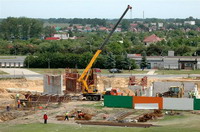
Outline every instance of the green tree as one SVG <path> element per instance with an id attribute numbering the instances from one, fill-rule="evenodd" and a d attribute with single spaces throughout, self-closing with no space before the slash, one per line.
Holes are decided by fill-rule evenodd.
<path id="1" fill-rule="evenodd" d="M 142 58 L 140 66 L 142 69 L 146 68 L 148 64 L 146 57 L 146 52 L 144 52 L 146 51 L 142 52 Z"/>
<path id="2" fill-rule="evenodd" d="M 128 31 L 130 27 L 130 21 L 126 19 L 122 20 L 121 26 L 123 31 Z"/>
<path id="3" fill-rule="evenodd" d="M 106 58 L 106 60 L 105 67 L 109 69 L 117 67 L 116 66 L 116 62 L 115 57 L 112 52 L 109 52 Z"/>
<path id="4" fill-rule="evenodd" d="M 50 26 L 46 26 L 44 29 L 45 38 L 46 37 L 52 37 L 54 33 L 55 35 L 56 31 L 55 28 L 54 28 Z"/>

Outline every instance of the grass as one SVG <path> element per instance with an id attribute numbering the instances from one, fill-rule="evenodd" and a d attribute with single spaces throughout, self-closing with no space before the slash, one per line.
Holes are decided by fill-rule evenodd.
<path id="1" fill-rule="evenodd" d="M 200 74 L 200 70 L 159 70 L 154 73 L 156 73 L 161 75 L 168 74 Z"/>
<path id="2" fill-rule="evenodd" d="M 42 74 L 51 73 L 56 73 L 60 74 L 61 73 L 65 73 L 65 69 L 63 68 L 54 69 L 40 68 L 29 68 L 29 70 Z M 127 70 L 123 70 L 123 73 L 118 73 L 121 74 L 144 74 L 148 72 L 149 71 L 135 70 L 130 70 L 132 71 Z M 104 74 L 112 74 L 106 69 L 101 69 L 101 73 Z M 81 73 L 82 73 L 84 69 L 78 69 L 78 72 Z"/>
<path id="3" fill-rule="evenodd" d="M 92 108 L 101 109 L 105 107 L 102 105 L 102 101 L 99 101 L 99 102 L 92 104 L 88 104 L 80 105 L 83 107 Z"/>
<path id="4" fill-rule="evenodd" d="M 0 75 L 2 75 L 9 74 L 5 72 L 0 70 Z"/>
<path id="5" fill-rule="evenodd" d="M 65 72 L 65 69 L 61 68 L 57 69 L 53 69 L 41 68 L 30 68 L 27 70 L 29 70 L 42 74 L 51 73 L 60 74 Z"/>
<path id="6" fill-rule="evenodd" d="M 23 124 L 11 126 L 12 125 L 0 125 L 0 132 L 28 132 L 47 132 L 45 131 L 52 132 L 67 132 L 65 131 L 72 132 L 103 132 L 134 132 L 162 132 L 179 132 L 177 131 L 186 132 L 190 131 L 195 132 L 195 131 L 197 132 L 200 130 L 196 128 L 187 127 L 183 127 L 185 128 L 181 130 L 182 126 L 172 125 L 155 127 L 145 128 L 136 128 L 120 127 L 102 126 L 86 126 L 71 124 L 51 124 L 53 123 L 46 124 L 38 123 L 34 123 L 32 124 Z"/>
<path id="7" fill-rule="evenodd" d="M 161 121 L 167 121 L 176 119 L 180 119 L 180 120 L 188 117 L 185 115 L 172 115 L 174 116 L 170 115 L 165 115 L 163 119 L 159 120 L 159 121 L 163 122 Z"/>

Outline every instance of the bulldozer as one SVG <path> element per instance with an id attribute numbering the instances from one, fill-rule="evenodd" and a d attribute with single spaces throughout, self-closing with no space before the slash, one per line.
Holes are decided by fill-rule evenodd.
<path id="1" fill-rule="evenodd" d="M 163 93 L 157 93 L 156 96 L 159 97 L 167 97 L 178 98 L 182 98 L 184 95 L 184 89 L 183 85 L 181 86 L 170 86 L 168 91 Z"/>

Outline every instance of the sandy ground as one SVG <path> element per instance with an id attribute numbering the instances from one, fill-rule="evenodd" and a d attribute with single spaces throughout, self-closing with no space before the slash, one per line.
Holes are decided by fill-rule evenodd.
<path id="1" fill-rule="evenodd" d="M 36 91 L 41 92 L 43 91 L 43 80 L 35 80 L 19 79 L 7 79 L 5 80 L 0 80 L 0 89 L 15 88 L 24 89 Z"/>

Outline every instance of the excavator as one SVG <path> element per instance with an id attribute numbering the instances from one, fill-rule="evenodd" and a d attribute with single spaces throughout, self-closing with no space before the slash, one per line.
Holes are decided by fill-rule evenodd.
<path id="1" fill-rule="evenodd" d="M 182 86 L 170 86 L 168 91 L 163 93 L 157 93 L 157 95 L 155 96 L 162 97 L 166 97 L 179 98 L 183 98 L 184 94 L 184 86 L 182 83 Z"/>
<path id="2" fill-rule="evenodd" d="M 128 6 L 120 18 L 115 25 L 112 30 L 102 44 L 93 56 L 86 68 L 84 70 L 80 77 L 79 77 L 77 81 L 81 83 L 82 85 L 81 84 L 82 88 L 82 91 L 83 97 L 86 97 L 86 100 L 93 101 L 91 100 L 96 101 L 97 101 L 101 99 L 103 94 L 99 92 L 96 86 L 92 84 L 88 84 L 88 79 L 91 74 L 92 70 L 91 68 L 99 55 L 102 51 L 102 50 L 104 47 L 108 42 L 110 38 L 123 18 L 125 16 L 129 9 L 133 9 L 132 8 L 129 4 Z"/>

